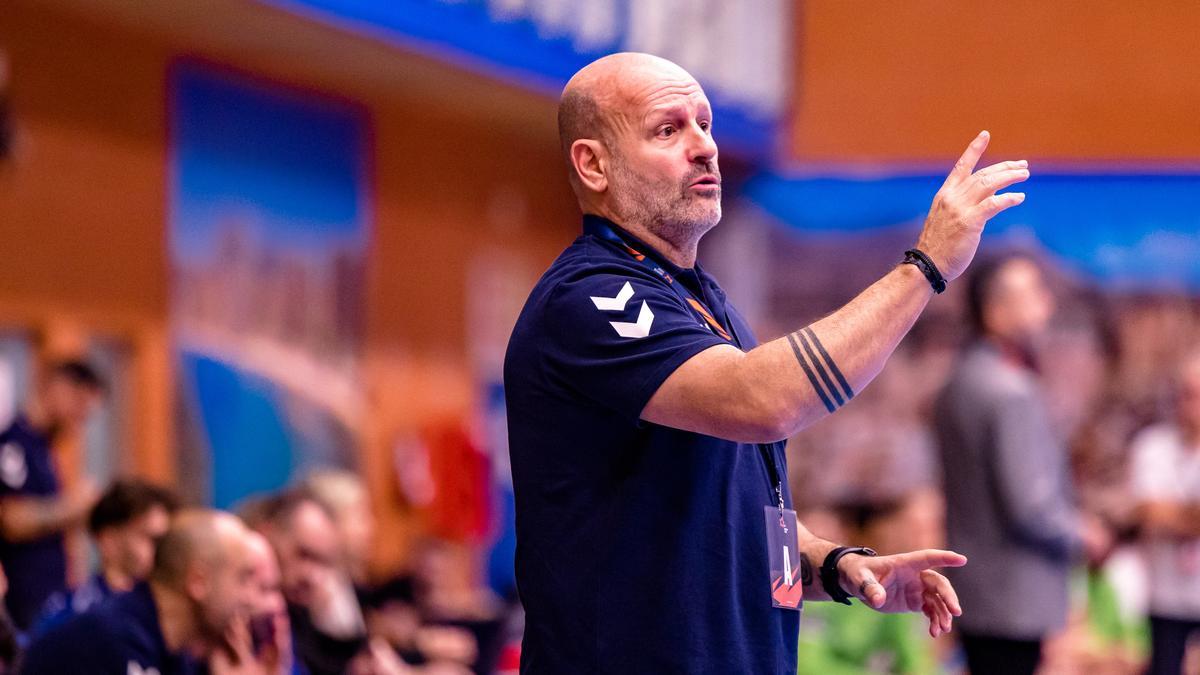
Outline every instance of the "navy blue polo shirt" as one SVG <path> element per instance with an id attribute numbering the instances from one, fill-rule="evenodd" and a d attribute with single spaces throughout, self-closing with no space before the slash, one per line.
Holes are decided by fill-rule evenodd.
<path id="1" fill-rule="evenodd" d="M 55 593 L 47 601 L 43 607 L 40 615 L 30 633 L 35 636 L 42 634 L 74 617 L 83 613 L 114 596 L 115 592 L 108 584 L 102 573 L 97 573 L 81 586 L 72 590 Z"/>
<path id="2" fill-rule="evenodd" d="M 187 675 L 200 672 L 199 664 L 191 658 L 169 652 L 159 623 L 156 603 L 147 583 L 141 583 L 129 592 L 114 597 L 50 630 L 32 643 L 25 657 L 22 673 L 29 675 L 43 675 L 67 673 L 82 675 L 121 675 L 138 673 L 166 675 Z"/>
<path id="3" fill-rule="evenodd" d="M 38 617 L 49 596 L 66 589 L 66 557 L 62 533 L 56 533 L 41 538 L 20 542 L 9 542 L 0 535 L 0 562 L 9 580 L 9 591 L 5 601 L 9 612 L 17 626 L 27 630 Z M 23 415 L 18 415 L 7 429 L 0 433 L 0 501 L 15 497 L 54 497 L 60 494 L 60 486 L 51 455 L 50 440 L 45 434 L 33 427 Z"/>
<path id="4" fill-rule="evenodd" d="M 603 219 L 585 215 L 584 232 L 552 265 L 534 288 L 515 326 L 505 361 L 505 385 L 516 508 L 518 589 L 527 614 L 521 664 L 522 673 L 731 673 L 784 674 L 795 673 L 799 612 L 772 608 L 764 506 L 776 504 L 766 462 L 759 446 L 729 441 L 639 421 L 641 412 L 658 387 L 678 366 L 705 349 L 732 342 L 710 327 L 688 298 L 699 299 L 745 351 L 757 345 L 749 325 L 729 303 L 716 281 L 699 267 L 681 270 L 642 242 Z M 766 446 L 783 476 L 787 476 L 782 442 Z M 637 252 L 662 269 L 660 273 L 634 256 Z M 680 295 L 670 284 L 681 284 L 689 293 Z M 619 241 L 604 236 L 606 230 L 617 233 Z"/>

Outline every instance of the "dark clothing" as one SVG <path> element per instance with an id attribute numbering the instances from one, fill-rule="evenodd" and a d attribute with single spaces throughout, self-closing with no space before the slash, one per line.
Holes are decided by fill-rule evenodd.
<path id="1" fill-rule="evenodd" d="M 41 538 L 20 542 L 11 542 L 0 537 L 0 562 L 9 580 L 9 591 L 5 601 L 11 617 L 19 628 L 27 631 L 39 616 L 49 596 L 66 589 L 67 562 L 62 533 L 56 533 Z M 0 503 L 9 498 L 32 497 L 44 498 L 59 496 L 60 484 L 52 459 L 49 438 L 19 415 L 6 430 L 0 433 Z"/>
<path id="2" fill-rule="evenodd" d="M 367 644 L 364 637 L 345 639 L 332 637 L 319 630 L 313 623 L 307 609 L 289 603 L 288 611 L 292 632 L 293 648 L 297 661 L 297 665 L 302 665 L 304 670 L 312 675 L 339 675 L 344 672 L 352 659 Z"/>
<path id="3" fill-rule="evenodd" d="M 169 653 L 159 622 L 157 606 L 148 584 L 140 584 L 129 592 L 115 597 L 51 630 L 34 641 L 26 655 L 22 674 L 29 675 L 71 674 L 76 675 L 130 675 L 154 671 L 162 675 L 189 675 L 200 672 L 200 665 L 188 656 Z"/>
<path id="4" fill-rule="evenodd" d="M 1034 675 L 1041 661 L 1042 643 L 1037 640 L 1019 640 L 964 634 L 961 640 L 965 652 L 970 675 Z"/>
<path id="5" fill-rule="evenodd" d="M 1200 632 L 1200 620 L 1183 620 L 1154 616 L 1150 616 L 1151 638 L 1151 657 L 1147 675 L 1181 675 L 1188 641 L 1194 635 Z"/>
<path id="6" fill-rule="evenodd" d="M 700 268 L 680 269 L 641 241 L 602 218 L 584 216 L 584 233 L 556 260 L 534 288 L 513 331 L 505 362 L 505 386 L 517 525 L 516 576 L 526 618 L 521 667 L 522 673 L 718 673 L 793 674 L 796 668 L 799 612 L 772 607 L 764 507 L 776 504 L 766 456 L 787 476 L 783 442 L 757 447 L 639 421 L 644 407 L 665 379 L 692 356 L 717 345 L 734 344 L 748 351 L 757 344 L 750 327 L 731 305 L 715 280 Z"/>
<path id="7" fill-rule="evenodd" d="M 957 623 L 970 634 L 1018 640 L 1037 640 L 1065 625 L 1068 600 L 1068 575 L 1074 553 L 1079 547 L 1079 528 L 1065 446 L 1053 431 L 1035 374 L 985 340 L 973 344 L 958 362 L 936 404 L 935 427 L 942 459 L 948 547 L 967 556 L 972 562 L 964 567 L 946 570 L 966 610 Z"/>
<path id="8" fill-rule="evenodd" d="M 35 636 L 42 634 L 76 616 L 82 614 L 112 597 L 116 594 L 109 586 L 102 574 L 98 573 L 77 589 L 53 594 L 45 605 L 31 632 Z"/>

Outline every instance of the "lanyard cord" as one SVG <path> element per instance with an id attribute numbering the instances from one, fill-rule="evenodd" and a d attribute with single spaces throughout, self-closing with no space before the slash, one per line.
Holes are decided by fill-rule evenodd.
<path id="1" fill-rule="evenodd" d="M 593 222 L 593 228 L 599 237 L 616 245 L 636 260 L 649 268 L 665 281 L 680 298 L 702 317 L 709 327 L 720 336 L 740 347 L 740 340 L 729 333 L 734 330 L 726 312 L 725 316 L 726 322 L 729 326 L 729 331 L 716 320 L 713 314 L 702 301 L 694 297 L 689 290 L 684 288 L 661 266 L 631 246 L 612 229 L 607 223 Z M 758 444 L 762 456 L 768 472 L 768 476 L 780 514 L 781 522 L 785 506 L 782 489 L 782 479 L 773 454 L 768 444 Z"/>

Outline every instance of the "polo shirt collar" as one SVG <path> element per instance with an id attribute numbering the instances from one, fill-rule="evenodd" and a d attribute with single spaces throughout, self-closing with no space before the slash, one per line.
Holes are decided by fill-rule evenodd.
<path id="1" fill-rule="evenodd" d="M 692 292 L 703 298 L 707 296 L 703 289 L 716 284 L 710 284 L 706 274 L 698 262 L 691 268 L 683 268 L 673 263 L 658 250 L 607 218 L 593 214 L 583 214 L 583 232 L 604 239 L 599 234 L 605 227 L 609 228 L 632 248 L 654 260 L 658 264 L 670 275 L 692 288 Z"/>

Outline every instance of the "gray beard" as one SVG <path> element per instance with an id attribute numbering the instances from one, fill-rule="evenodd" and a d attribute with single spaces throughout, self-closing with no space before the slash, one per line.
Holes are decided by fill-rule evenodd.
<path id="1" fill-rule="evenodd" d="M 616 209 L 623 223 L 639 223 L 655 234 L 681 250 L 694 250 L 702 237 L 719 223 L 721 217 L 720 196 L 712 198 L 717 201 L 717 208 L 700 213 L 688 208 L 692 200 L 704 200 L 709 199 L 688 195 L 686 187 L 681 189 L 677 199 L 671 199 L 661 191 L 654 190 L 648 183 L 635 173 L 622 168 L 617 170 L 615 178 L 619 175 L 616 194 L 620 195 L 615 201 Z"/>

